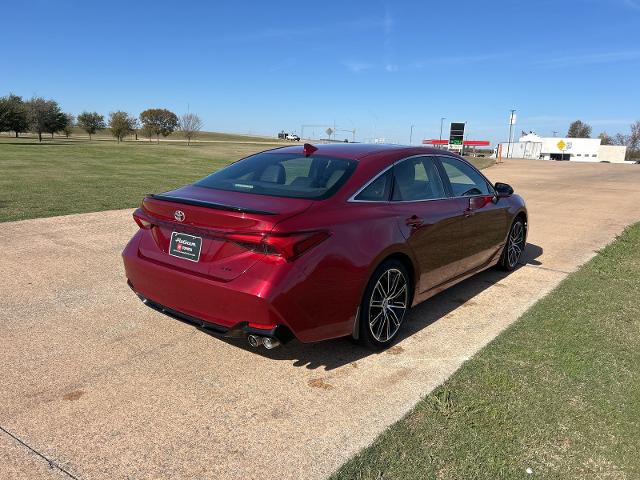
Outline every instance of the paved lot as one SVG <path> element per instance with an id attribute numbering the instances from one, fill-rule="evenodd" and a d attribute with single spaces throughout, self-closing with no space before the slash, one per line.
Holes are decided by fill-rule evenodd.
<path id="1" fill-rule="evenodd" d="M 402 342 L 385 353 L 371 354 L 342 339 L 309 346 L 295 344 L 267 353 L 247 349 L 243 343 L 227 343 L 144 307 L 125 286 L 119 254 L 136 227 L 126 210 L 0 224 L 0 368 L 0 478 L 78 478 L 85 479 L 166 478 L 323 478 L 374 438 L 534 303 L 629 224 L 640 220 L 640 166 L 513 161 L 486 170 L 491 179 L 509 182 L 529 200 L 531 230 L 526 265 L 507 276 L 495 271 L 484 272 L 412 310 Z"/>

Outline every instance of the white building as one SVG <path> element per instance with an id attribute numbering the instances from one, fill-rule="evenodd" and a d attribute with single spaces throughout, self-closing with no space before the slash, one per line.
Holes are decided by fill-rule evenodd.
<path id="1" fill-rule="evenodd" d="M 571 138 L 541 137 L 531 132 L 520 138 L 518 142 L 512 142 L 510 146 L 506 142 L 498 145 L 498 153 L 504 158 L 522 158 L 529 159 L 562 160 L 597 162 L 624 163 L 626 147 L 622 146 L 601 145 L 601 140 L 597 138 Z"/>

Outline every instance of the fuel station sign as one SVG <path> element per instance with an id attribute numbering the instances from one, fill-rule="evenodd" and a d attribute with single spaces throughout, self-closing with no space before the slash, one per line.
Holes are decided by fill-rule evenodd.
<path id="1" fill-rule="evenodd" d="M 462 150 L 464 137 L 465 123 L 455 122 L 450 123 L 450 129 L 449 148 L 452 150 Z"/>

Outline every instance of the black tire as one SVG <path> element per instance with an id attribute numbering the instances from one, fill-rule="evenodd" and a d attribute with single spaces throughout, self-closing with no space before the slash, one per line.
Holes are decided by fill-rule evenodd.
<path id="1" fill-rule="evenodd" d="M 510 228 L 504 248 L 499 261 L 498 266 L 501 270 L 508 271 L 513 271 L 517 266 L 524 250 L 526 242 L 526 233 L 524 221 L 522 217 L 518 217 L 514 221 Z"/>
<path id="2" fill-rule="evenodd" d="M 370 349 L 381 350 L 389 347 L 396 339 L 411 304 L 412 292 L 411 280 L 407 270 L 403 263 L 395 259 L 391 259 L 384 262 L 375 270 L 369 281 L 360 307 L 359 330 L 359 343 Z"/>

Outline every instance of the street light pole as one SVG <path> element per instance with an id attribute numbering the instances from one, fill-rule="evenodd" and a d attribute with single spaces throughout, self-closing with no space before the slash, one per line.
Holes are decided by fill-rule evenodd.
<path id="1" fill-rule="evenodd" d="M 413 130 L 415 126 L 416 125 L 411 125 L 410 130 L 410 134 L 409 145 L 412 145 L 412 138 Z"/>
<path id="2" fill-rule="evenodd" d="M 513 117 L 516 110 L 512 109 L 510 112 L 509 123 L 510 127 L 509 132 L 508 149 L 507 152 L 507 158 L 510 158 L 510 150 L 512 137 L 513 121 Z"/>
<path id="3" fill-rule="evenodd" d="M 447 118 L 445 117 L 441 117 L 440 131 L 440 135 L 439 139 L 442 140 L 443 121 Z"/>

